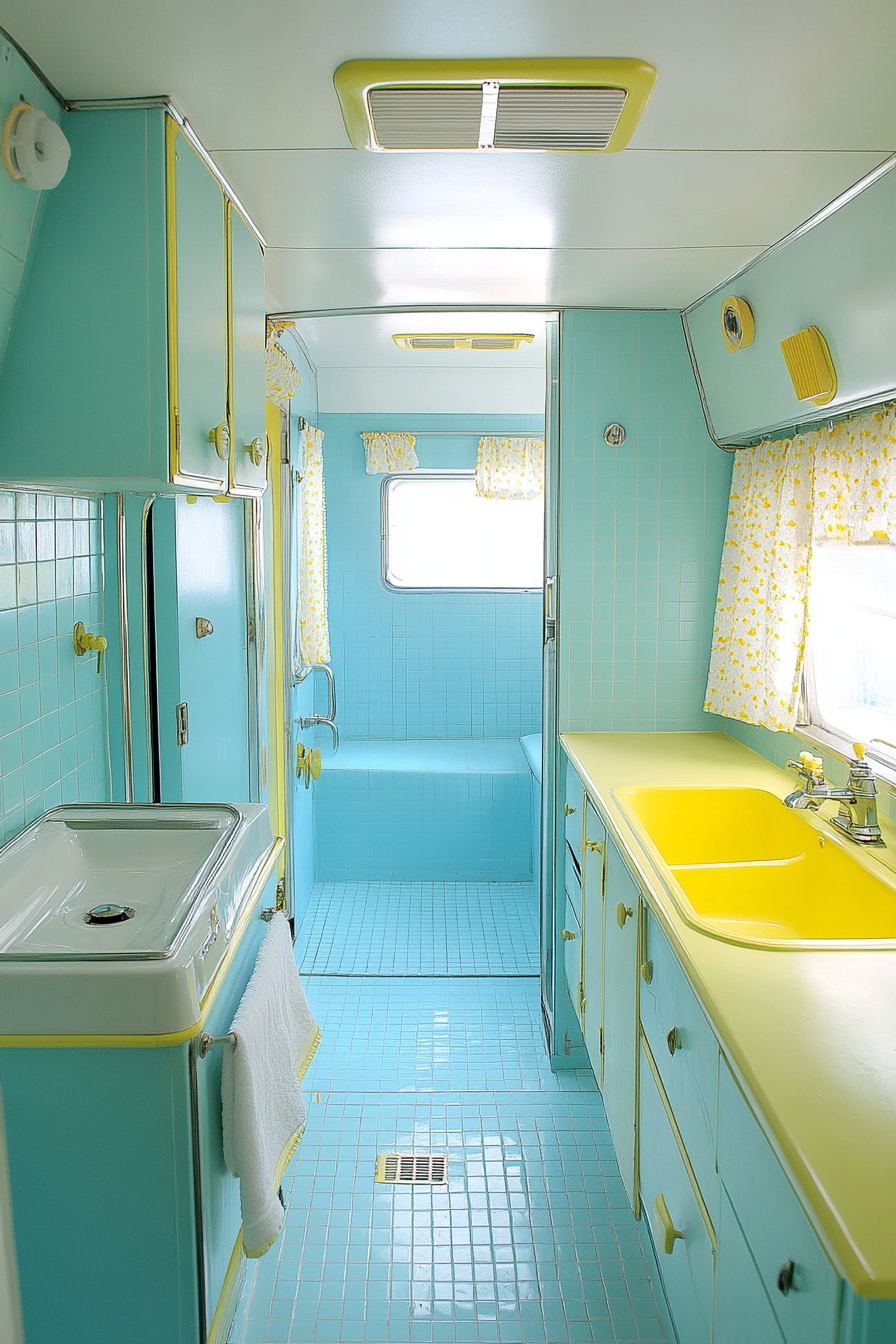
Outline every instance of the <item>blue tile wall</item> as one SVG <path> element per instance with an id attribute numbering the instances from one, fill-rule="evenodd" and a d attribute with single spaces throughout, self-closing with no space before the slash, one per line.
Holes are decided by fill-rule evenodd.
<path id="1" fill-rule="evenodd" d="M 572 310 L 561 315 L 561 518 L 559 690 L 559 731 L 674 731 L 719 728 L 722 722 L 702 710 L 732 462 L 708 437 L 678 313 L 659 311 Z M 606 424 L 620 422 L 628 434 L 623 447 L 609 448 L 602 438 Z"/>
<path id="2" fill-rule="evenodd" d="M 334 668 L 339 688 L 341 732 L 352 739 L 515 737 L 538 729 L 541 715 L 541 662 L 540 595 L 491 593 L 399 594 L 388 592 L 381 583 L 380 500 L 381 476 L 366 476 L 361 430 L 457 430 L 458 437 L 419 438 L 417 446 L 421 467 L 474 467 L 479 435 L 515 429 L 525 433 L 542 430 L 543 420 L 533 416 L 322 415 L 317 420 L 326 435 L 323 446 L 327 497 L 330 629 Z"/>
<path id="3" fill-rule="evenodd" d="M 46 193 L 34 192 L 22 182 L 15 182 L 4 167 L 0 164 L 0 365 L 5 354 L 15 306 L 32 242 L 37 232 L 41 203 Z M 42 111 L 53 120 L 59 122 L 62 118 L 60 107 L 44 87 L 21 55 L 11 44 L 0 37 L 0 126 L 4 123 L 12 107 L 21 99 Z"/>
<path id="4" fill-rule="evenodd" d="M 73 625 L 80 619 L 93 634 L 103 631 L 101 525 L 98 500 L 17 492 L 0 492 L 0 844 L 49 808 L 63 803 L 111 800 L 105 674 L 97 675 L 95 657 L 74 655 Z"/>

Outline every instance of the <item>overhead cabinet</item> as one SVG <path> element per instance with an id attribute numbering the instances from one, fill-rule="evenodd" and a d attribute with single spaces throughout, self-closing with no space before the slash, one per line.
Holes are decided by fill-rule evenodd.
<path id="1" fill-rule="evenodd" d="M 264 416 L 264 270 L 260 243 L 191 138 L 163 106 L 70 113 L 64 126 L 73 148 L 70 170 L 50 200 L 0 381 L 0 472 L 9 482 L 79 489 L 254 495 L 264 492 L 267 474 Z"/>

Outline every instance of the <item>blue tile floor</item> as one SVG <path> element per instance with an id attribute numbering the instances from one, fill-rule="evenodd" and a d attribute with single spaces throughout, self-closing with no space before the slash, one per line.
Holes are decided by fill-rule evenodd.
<path id="1" fill-rule="evenodd" d="M 537 897 L 532 883 L 488 882 L 331 882 L 316 884 L 296 940 L 296 956 L 301 974 L 332 974 L 372 976 L 538 975 Z"/>
<path id="2" fill-rule="evenodd" d="M 314 964 L 326 972 L 302 976 L 312 1008 L 323 1028 L 323 1040 L 304 1082 L 310 1112 L 304 1140 L 283 1184 L 288 1211 L 281 1237 L 263 1259 L 251 1263 L 230 1339 L 233 1344 L 568 1344 L 572 1341 L 661 1344 L 663 1337 L 633 1218 L 619 1176 L 599 1093 L 590 1070 L 551 1074 L 544 1048 L 537 977 L 500 975 L 463 978 L 332 973 L 319 943 Z M 375 1156 L 384 1151 L 448 1153 L 448 1187 L 394 1188 L 373 1184 Z M 334 964 L 343 964 L 338 920 L 332 925 Z M 480 898 L 487 902 L 490 884 L 481 884 Z"/>

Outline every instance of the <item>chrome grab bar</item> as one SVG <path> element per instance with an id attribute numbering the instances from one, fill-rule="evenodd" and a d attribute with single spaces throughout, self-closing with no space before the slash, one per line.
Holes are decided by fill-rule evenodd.
<path id="1" fill-rule="evenodd" d="M 339 746 L 339 734 L 335 723 L 337 708 L 335 681 L 332 669 L 326 663 L 312 663 L 295 670 L 293 677 L 293 687 L 297 686 L 303 682 L 312 671 L 321 671 L 326 675 L 328 686 L 328 710 L 326 716 L 315 715 L 298 717 L 296 721 L 297 726 L 304 729 L 320 726 L 326 726 L 332 731 L 334 742 L 334 752 Z"/>

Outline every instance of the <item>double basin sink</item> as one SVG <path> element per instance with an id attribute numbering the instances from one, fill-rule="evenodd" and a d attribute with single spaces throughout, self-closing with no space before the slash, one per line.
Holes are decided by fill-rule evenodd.
<path id="1" fill-rule="evenodd" d="M 683 918 L 694 927 L 717 938 L 746 945 L 781 948 L 851 947 L 896 942 L 896 886 L 873 872 L 874 862 L 807 814 L 787 809 L 777 796 L 757 788 L 633 787 L 615 790 L 614 797 L 664 881 L 664 885 Z"/>

